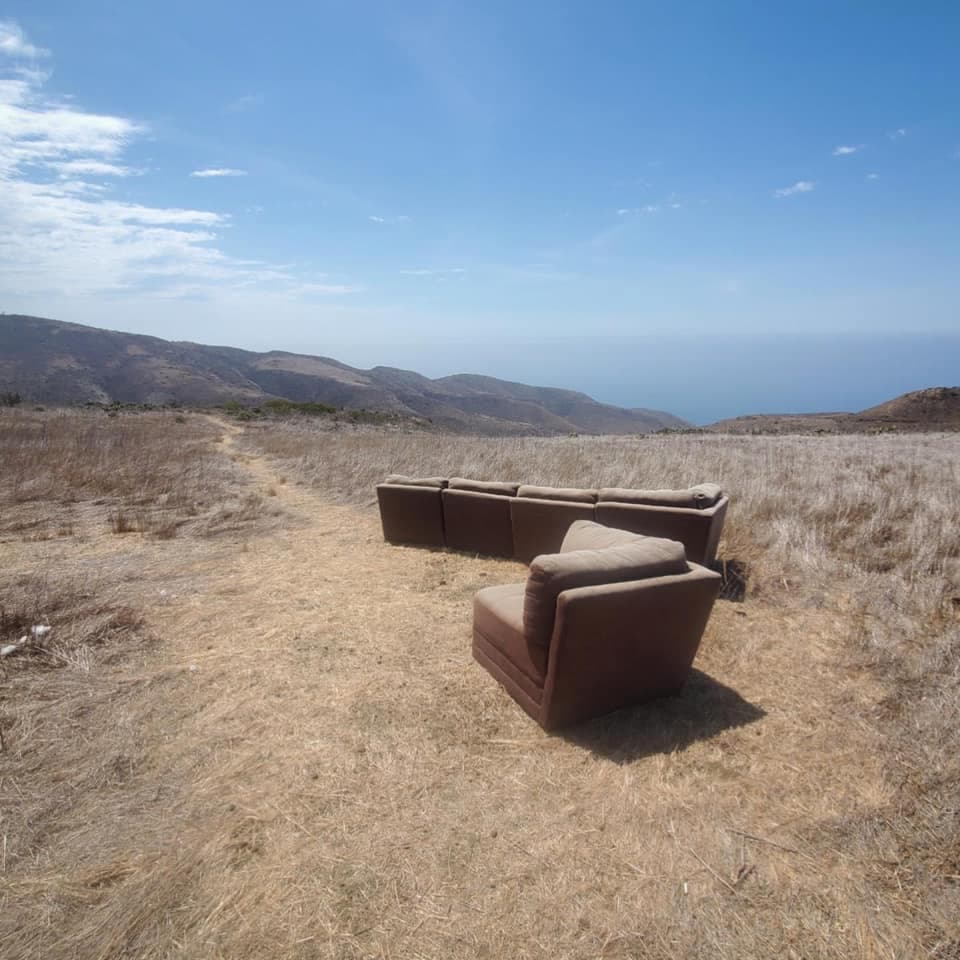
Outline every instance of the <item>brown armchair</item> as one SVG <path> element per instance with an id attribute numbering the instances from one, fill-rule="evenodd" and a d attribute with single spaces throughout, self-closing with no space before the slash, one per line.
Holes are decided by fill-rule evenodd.
<path id="1" fill-rule="evenodd" d="M 720 575 L 686 561 L 682 544 L 614 529 L 580 519 L 572 524 L 558 553 L 535 557 L 526 583 L 484 588 L 474 598 L 473 654 L 532 718 L 549 730 L 592 718 L 628 705 L 679 692 L 689 672 L 720 585 Z"/>

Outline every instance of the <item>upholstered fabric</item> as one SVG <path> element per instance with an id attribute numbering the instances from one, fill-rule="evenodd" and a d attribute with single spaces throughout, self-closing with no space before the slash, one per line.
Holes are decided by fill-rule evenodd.
<path id="1" fill-rule="evenodd" d="M 387 476 L 384 482 L 388 484 L 412 486 L 417 486 L 443 488 L 447 486 L 448 482 L 447 478 L 439 477 L 414 478 L 402 475 L 392 474 Z"/>
<path id="2" fill-rule="evenodd" d="M 390 542 L 440 547 L 445 545 L 441 488 L 437 486 L 391 484 L 380 484 L 376 488 L 384 539 Z"/>
<path id="3" fill-rule="evenodd" d="M 538 554 L 558 552 L 565 536 L 574 521 L 584 519 L 593 521 L 595 508 L 592 503 L 572 502 L 536 499 L 520 496 L 509 499 L 514 545 L 514 557 L 527 564 Z"/>
<path id="4" fill-rule="evenodd" d="M 539 486 L 524 484 L 519 487 L 518 497 L 568 502 L 587 503 L 594 504 L 597 499 L 597 491 L 593 489 L 567 488 L 561 488 L 545 486 Z"/>
<path id="5" fill-rule="evenodd" d="M 707 565 L 715 559 L 729 498 L 723 497 L 711 507 L 703 509 L 678 508 L 646 504 L 601 501 L 595 507 L 595 520 L 603 525 L 649 536 L 678 540 L 684 544 L 688 561 Z"/>
<path id="6" fill-rule="evenodd" d="M 520 485 L 521 484 L 497 481 L 484 481 L 455 477 L 449 479 L 449 489 L 460 490 L 504 496 L 516 496 Z"/>
<path id="7" fill-rule="evenodd" d="M 643 535 L 624 530 L 616 529 L 588 520 L 576 520 L 570 526 L 562 542 L 559 552 L 563 553 L 578 550 L 597 550 L 632 543 L 644 539 Z"/>
<path id="8" fill-rule="evenodd" d="M 695 509 L 704 509 L 714 505 L 722 497 L 722 490 L 717 484 L 705 483 L 683 490 L 661 489 L 602 488 L 598 492 L 598 502 L 616 502 Z"/>
<path id="9" fill-rule="evenodd" d="M 581 549 L 536 557 L 531 563 L 525 590 L 523 613 L 524 632 L 530 643 L 548 647 L 553 629 L 557 599 L 560 593 L 569 589 L 684 573 L 688 570 L 682 544 L 670 540 L 647 537 L 635 537 L 633 542 L 626 542 L 599 549 Z"/>
<path id="10" fill-rule="evenodd" d="M 442 497 L 446 545 L 453 549 L 493 556 L 512 557 L 514 552 L 513 533 L 510 509 L 511 497 L 477 492 L 470 490 L 448 488 L 442 492 Z"/>
<path id="11" fill-rule="evenodd" d="M 525 588 L 522 583 L 484 588 L 476 594 L 474 606 L 474 627 L 537 687 L 542 689 L 546 677 L 548 644 L 542 645 L 531 642 L 524 631 L 523 618 Z"/>

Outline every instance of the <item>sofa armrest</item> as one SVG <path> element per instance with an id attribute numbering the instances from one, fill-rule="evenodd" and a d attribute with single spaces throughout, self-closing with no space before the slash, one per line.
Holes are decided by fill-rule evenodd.
<path id="1" fill-rule="evenodd" d="M 554 630 L 550 646 L 541 720 L 543 727 L 552 729 L 681 690 L 691 667 L 721 583 L 720 575 L 691 563 L 689 572 L 644 580 L 572 589 L 559 594 Z"/>

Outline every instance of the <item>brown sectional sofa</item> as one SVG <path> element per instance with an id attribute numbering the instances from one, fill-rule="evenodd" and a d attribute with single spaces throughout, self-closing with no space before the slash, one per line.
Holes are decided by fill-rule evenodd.
<path id="1" fill-rule="evenodd" d="M 681 541 L 688 560 L 702 565 L 714 561 L 729 501 L 716 484 L 704 484 L 684 490 L 640 490 L 604 487 L 598 491 L 469 480 L 462 478 L 426 478 L 422 480 L 393 476 L 377 487 L 384 538 L 391 542 L 436 546 L 496 556 L 513 557 L 527 563 L 540 554 L 557 552 L 570 525 L 577 519 L 587 519 L 630 532 Z"/>
<path id="2" fill-rule="evenodd" d="M 474 598 L 473 655 L 535 721 L 549 730 L 592 718 L 622 707 L 679 692 L 689 672 L 721 583 L 719 574 L 686 561 L 682 543 L 611 529 L 591 521 L 577 520 L 570 527 L 557 553 L 538 556 L 532 563 L 526 583 L 484 588 Z"/>

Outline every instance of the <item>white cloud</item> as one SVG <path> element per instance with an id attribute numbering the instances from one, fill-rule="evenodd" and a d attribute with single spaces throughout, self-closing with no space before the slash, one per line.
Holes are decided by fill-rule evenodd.
<path id="1" fill-rule="evenodd" d="M 97 160 L 87 159 L 77 159 L 57 162 L 49 165 L 57 170 L 62 178 L 70 176 L 111 176 L 122 177 L 140 175 L 144 171 L 137 169 Z"/>
<path id="2" fill-rule="evenodd" d="M 228 112 L 244 112 L 253 109 L 263 104 L 264 99 L 263 95 L 258 94 L 248 94 L 239 97 L 227 104 L 224 109 Z"/>
<path id="3" fill-rule="evenodd" d="M 205 168 L 192 171 L 190 177 L 203 178 L 236 177 L 242 177 L 247 175 L 247 171 L 234 168 Z"/>
<path id="4" fill-rule="evenodd" d="M 902 138 L 906 136 L 909 131 L 905 128 L 898 128 L 892 131 L 887 134 L 888 138 L 892 140 L 897 140 Z"/>
<path id="5" fill-rule="evenodd" d="M 34 45 L 28 41 L 19 25 L 11 21 L 0 21 L 0 53 L 15 57 L 28 57 L 32 58 L 48 56 L 48 51 Z"/>
<path id="6" fill-rule="evenodd" d="M 773 195 L 779 198 L 792 196 L 797 194 L 808 193 L 814 190 L 816 185 L 814 181 L 805 181 L 801 180 L 788 187 L 775 190 Z"/>
<path id="7" fill-rule="evenodd" d="M 618 216 L 626 216 L 638 214 L 654 214 L 660 212 L 663 208 L 678 209 L 682 206 L 677 202 L 669 202 L 665 204 L 648 204 L 640 207 L 630 208 L 620 208 L 616 211 Z"/>
<path id="8" fill-rule="evenodd" d="M 880 179 L 880 174 L 875 172 L 871 172 L 866 175 L 866 179 L 871 180 L 875 180 Z"/>
<path id="9" fill-rule="evenodd" d="M 375 223 L 384 224 L 395 224 L 404 222 L 408 222 L 411 218 L 406 215 L 391 216 L 385 217 L 381 216 L 371 215 L 368 220 Z"/>
<path id="10" fill-rule="evenodd" d="M 863 143 L 858 145 L 845 145 L 837 146 L 832 152 L 833 156 L 842 156 L 851 155 L 861 151 L 866 147 Z"/>
<path id="11" fill-rule="evenodd" d="M 293 267 L 231 257 L 220 246 L 222 233 L 231 223 L 229 213 L 117 199 L 102 178 L 129 176 L 140 171 L 125 161 L 130 145 L 147 131 L 144 125 L 128 118 L 89 112 L 63 98 L 57 99 L 45 94 L 45 74 L 17 69 L 5 73 L 0 62 L 0 300 L 43 304 L 86 297 L 103 304 L 105 294 L 134 294 L 140 302 L 149 297 L 227 297 L 231 289 L 252 288 L 261 296 L 290 298 L 315 294 L 338 295 L 352 292 L 357 288 L 333 282 L 310 283 Z M 3 24 L 5 52 L 14 44 L 19 52 L 32 48 L 25 36 Z"/>

